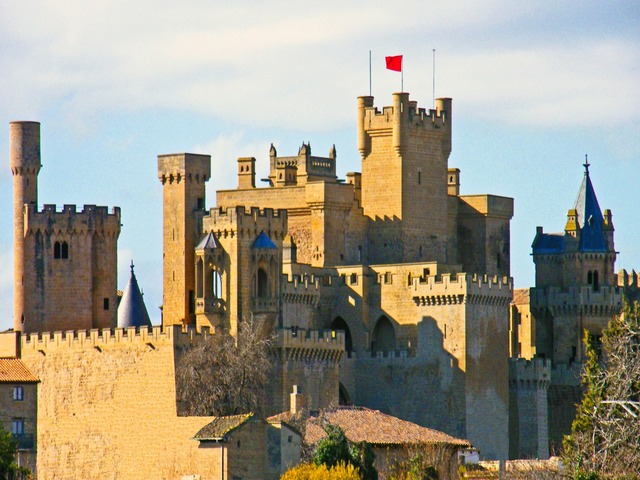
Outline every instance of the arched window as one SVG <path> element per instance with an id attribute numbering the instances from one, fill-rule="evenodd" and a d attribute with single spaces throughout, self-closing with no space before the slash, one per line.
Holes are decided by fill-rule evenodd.
<path id="1" fill-rule="evenodd" d="M 269 296 L 268 279 L 267 274 L 263 268 L 259 268 L 257 274 L 257 296 L 261 298 L 265 298 Z"/>
<path id="2" fill-rule="evenodd" d="M 68 259 L 69 251 L 68 244 L 69 243 L 65 242 L 56 241 L 54 244 L 54 259 Z"/>
<path id="3" fill-rule="evenodd" d="M 220 272 L 216 270 L 213 270 L 212 275 L 212 289 L 213 297 L 218 299 L 222 297 L 222 278 Z"/>
<path id="4" fill-rule="evenodd" d="M 339 330 L 344 331 L 345 335 L 345 350 L 349 356 L 353 350 L 353 343 L 352 338 L 349 327 L 344 319 L 340 317 L 336 317 L 331 324 L 331 330 Z"/>
<path id="5" fill-rule="evenodd" d="M 588 285 L 592 285 L 593 283 L 593 273 L 592 271 L 588 271 L 587 279 L 587 283 Z"/>
<path id="6" fill-rule="evenodd" d="M 379 351 L 388 352 L 396 349 L 396 337 L 395 330 L 392 323 L 390 321 L 386 316 L 381 316 L 377 322 L 373 332 L 371 347 L 372 353 Z"/>
<path id="7" fill-rule="evenodd" d="M 60 259 L 61 257 L 61 243 L 57 241 L 54 244 L 54 259 Z"/>
<path id="8" fill-rule="evenodd" d="M 595 291 L 599 291 L 599 284 L 598 271 L 594 271 L 593 274 L 593 290 Z"/>
<path id="9" fill-rule="evenodd" d="M 61 258 L 64 259 L 68 259 L 68 246 L 67 242 L 62 242 L 61 249 Z"/>
<path id="10" fill-rule="evenodd" d="M 196 265 L 196 294 L 197 298 L 203 298 L 203 269 L 204 267 L 202 258 L 198 258 Z"/>

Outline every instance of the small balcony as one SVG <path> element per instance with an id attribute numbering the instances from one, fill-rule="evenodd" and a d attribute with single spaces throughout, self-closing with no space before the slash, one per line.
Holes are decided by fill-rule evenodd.
<path id="1" fill-rule="evenodd" d="M 35 450 L 35 438 L 34 434 L 28 434 L 22 433 L 24 434 L 12 434 L 12 438 L 17 444 L 18 450 L 23 451 Z"/>
<path id="2" fill-rule="evenodd" d="M 195 302 L 195 314 L 224 313 L 226 310 L 226 304 L 224 300 L 217 298 L 203 299 L 205 298 L 197 298 Z"/>
<path id="3" fill-rule="evenodd" d="M 252 305 L 254 313 L 270 313 L 278 311 L 278 297 L 264 297 L 261 296 L 257 297 L 252 297 Z"/>

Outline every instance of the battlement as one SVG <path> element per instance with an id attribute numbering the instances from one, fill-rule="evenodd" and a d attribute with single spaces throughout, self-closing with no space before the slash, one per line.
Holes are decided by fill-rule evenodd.
<path id="1" fill-rule="evenodd" d="M 84 205 L 82 210 L 78 211 L 76 205 L 65 204 L 60 211 L 55 204 L 45 204 L 42 210 L 38 211 L 33 203 L 24 205 L 25 231 L 52 231 L 59 230 L 78 233 L 87 232 L 101 232 L 119 235 L 121 224 L 121 211 L 119 207 L 113 207 L 110 212 L 107 206 Z"/>
<path id="2" fill-rule="evenodd" d="M 578 362 L 574 362 L 569 365 L 562 363 L 555 364 L 551 369 L 551 376 L 552 384 L 557 385 L 566 385 L 579 386 L 581 383 L 582 363 Z"/>
<path id="3" fill-rule="evenodd" d="M 418 107 L 416 101 L 409 101 L 409 93 L 396 93 L 393 95 L 394 103 L 392 106 L 384 106 L 381 112 L 377 107 L 373 106 L 373 97 L 361 97 L 359 98 L 370 99 L 368 106 L 364 106 L 365 124 L 365 130 L 369 132 L 373 130 L 383 130 L 391 128 L 398 117 L 403 116 L 409 119 L 409 125 L 419 128 L 438 130 L 449 129 L 451 116 L 451 99 L 443 98 L 437 99 L 438 104 L 436 109 Z"/>
<path id="4" fill-rule="evenodd" d="M 551 378 L 551 361 L 543 359 L 537 358 L 531 360 L 527 360 L 523 358 L 513 358 L 509 360 L 509 382 L 511 387 L 516 388 L 524 388 L 529 387 L 548 388 Z"/>
<path id="5" fill-rule="evenodd" d="M 145 345 L 149 348 L 155 349 L 160 344 L 168 344 L 183 345 L 205 338 L 212 333 L 208 327 L 202 327 L 199 332 L 193 327 L 183 330 L 181 325 L 139 327 L 83 330 L 76 330 L 22 334 L 21 339 L 21 346 L 23 354 L 28 351 L 37 351 L 44 355 L 49 351 L 61 349 L 75 349 L 79 350 L 98 349 L 120 345 Z"/>
<path id="6" fill-rule="evenodd" d="M 207 155 L 186 153 L 181 153 L 177 154 L 170 154 L 158 155 L 158 177 L 163 185 L 176 183 L 180 183 L 185 179 L 198 183 L 208 181 L 211 175 L 211 156 Z"/>
<path id="7" fill-rule="evenodd" d="M 617 313 L 622 307 L 622 292 L 620 288 L 613 286 L 601 286 L 598 290 L 594 290 L 592 286 L 577 286 L 575 287 L 570 287 L 564 290 L 556 287 L 536 288 L 532 288 L 530 292 L 530 303 L 533 309 L 537 306 L 543 305 L 547 308 L 564 312 L 575 310 L 586 309 L 595 313 L 599 311 L 604 315 L 608 315 L 612 313 Z"/>
<path id="8" fill-rule="evenodd" d="M 411 288 L 414 292 L 413 300 L 417 306 L 427 306 L 450 305 L 467 303 L 506 306 L 511 302 L 513 287 L 512 279 L 508 277 L 503 277 L 462 273 L 447 275 L 439 275 L 423 278 L 414 278 Z"/>
<path id="9" fill-rule="evenodd" d="M 615 275 L 615 283 L 620 287 L 640 289 L 640 275 L 635 270 L 629 271 L 622 269 Z"/>
<path id="10" fill-rule="evenodd" d="M 276 338 L 275 349 L 276 353 L 284 360 L 295 361 L 323 361 L 333 363 L 337 363 L 341 360 L 345 350 L 345 337 L 344 332 L 332 330 L 310 330 L 293 327 L 288 329 L 278 329 Z"/>
<path id="11" fill-rule="evenodd" d="M 204 219 L 214 224 L 219 223 L 242 223 L 243 219 L 249 217 L 251 221 L 258 221 L 258 219 L 287 219 L 287 209 L 280 209 L 253 207 L 237 206 L 225 208 L 224 207 L 212 208 L 205 214 Z"/>

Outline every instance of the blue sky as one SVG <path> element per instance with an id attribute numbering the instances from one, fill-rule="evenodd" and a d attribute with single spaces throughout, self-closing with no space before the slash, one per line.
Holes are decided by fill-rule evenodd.
<path id="1" fill-rule="evenodd" d="M 462 194 L 487 193 L 515 197 L 515 215 L 512 221 L 512 273 L 517 287 L 533 286 L 534 271 L 529 249 L 538 224 L 548 231 L 561 231 L 581 183 L 585 153 L 589 155 L 593 182 L 602 208 L 612 209 L 619 255 L 617 268 L 640 269 L 640 223 L 636 209 L 640 163 L 640 4 L 636 1 L 555 1 L 517 2 L 504 0 L 462 1 L 238 1 L 45 1 L 19 2 L 0 0 L 0 329 L 12 326 L 12 180 L 9 165 L 9 121 L 33 120 L 42 122 L 42 168 L 39 178 L 39 203 L 121 206 L 123 227 L 119 242 L 119 289 L 126 285 L 131 258 L 153 322 L 158 324 L 162 295 L 162 188 L 156 177 L 157 154 L 185 152 L 212 154 L 214 171 L 207 190 L 207 207 L 214 207 L 216 189 L 236 187 L 236 157 L 256 156 L 259 176 L 266 176 L 269 146 L 273 142 L 281 156 L 295 154 L 302 141 L 310 141 L 315 155 L 326 155 L 334 142 L 338 151 L 338 175 L 361 170 L 355 134 L 356 96 L 369 94 L 368 51 L 372 50 L 375 106 L 390 105 L 392 93 L 400 89 L 399 74 L 384 69 L 384 55 L 404 54 L 404 88 L 423 108 L 432 106 L 432 49 L 436 49 L 436 96 L 453 97 L 453 148 L 449 166 L 461 168 Z"/>

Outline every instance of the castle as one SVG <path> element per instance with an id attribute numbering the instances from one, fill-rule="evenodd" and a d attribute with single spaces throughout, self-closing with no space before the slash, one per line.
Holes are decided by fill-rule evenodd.
<path id="1" fill-rule="evenodd" d="M 255 157 L 238 158 L 238 188 L 216 192 L 216 207 L 206 209 L 205 184 L 211 177 L 211 157 L 187 153 L 158 155 L 158 176 L 163 188 L 163 326 L 151 327 L 129 321 L 124 329 L 117 328 L 116 245 L 120 227 L 120 210 L 88 205 L 79 213 L 75 206 L 37 208 L 37 178 L 40 167 L 39 124 L 32 122 L 11 123 L 11 166 L 14 177 L 15 252 L 15 337 L 6 342 L 40 380 L 37 442 L 48 451 L 37 461 L 40 471 L 61 467 L 49 449 L 66 449 L 65 470 L 96 458 L 106 448 L 115 459 L 125 450 L 138 451 L 146 444 L 144 436 L 159 428 L 179 436 L 174 442 L 164 441 L 162 449 L 172 452 L 175 472 L 201 460 L 184 435 L 185 427 L 192 437 L 207 422 L 205 417 L 181 417 L 176 407 L 175 366 L 182 351 L 211 333 L 236 335 L 241 322 L 251 317 L 276 335 L 273 378 L 265 410 L 269 415 L 288 410 L 291 390 L 301 388 L 312 411 L 343 403 L 365 406 L 467 439 L 487 457 L 549 456 L 548 438 L 556 439 L 579 392 L 575 368 L 581 358 L 578 327 L 587 326 L 597 334 L 622 303 L 613 270 L 615 255 L 610 211 L 601 216 L 587 171 L 576 208 L 570 211 L 565 234 L 549 236 L 539 229 L 534 245 L 537 288 L 514 295 L 510 273 L 510 224 L 514 199 L 492 195 L 460 195 L 460 170 L 448 167 L 453 121 L 451 98 L 437 99 L 433 109 L 420 108 L 406 93 L 395 93 L 391 107 L 375 108 L 373 96 L 357 98 L 358 141 L 363 170 L 337 178 L 335 146 L 326 158 L 312 155 L 310 144 L 303 144 L 295 156 L 280 156 L 272 145 L 267 188 L 256 188 Z M 108 401 L 109 408 L 129 412 L 128 426 L 112 425 L 117 433 L 107 437 L 94 423 L 95 415 L 111 417 L 100 401 Z M 154 392 L 154 413 L 142 412 L 146 427 L 133 420 L 133 398 L 148 398 Z M 89 430 L 103 447 L 76 447 Z"/>

